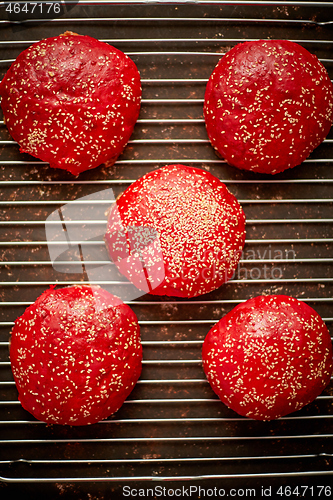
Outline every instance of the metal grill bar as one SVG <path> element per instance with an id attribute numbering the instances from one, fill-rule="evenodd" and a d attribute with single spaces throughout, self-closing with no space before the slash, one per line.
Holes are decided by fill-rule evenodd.
<path id="1" fill-rule="evenodd" d="M 231 304 L 238 304 L 243 302 L 247 299 L 239 299 L 205 300 L 194 300 L 188 299 L 185 304 L 190 304 L 201 305 L 203 304 L 208 305 Z M 177 305 L 181 302 L 177 301 L 162 301 L 164 300 L 158 302 L 154 301 L 137 301 L 125 301 L 125 303 L 133 305 Z M 297 300 L 308 302 L 333 302 L 333 297 L 322 298 L 324 297 L 301 297 Z M 26 301 L 19 301 L 17 302 L 3 302 L 1 306 L 13 306 L 17 305 L 24 306 L 29 306 L 34 302 Z"/>
<path id="2" fill-rule="evenodd" d="M 285 283 L 329 283 L 333 282 L 333 278 L 317 277 L 319 278 L 303 278 L 285 279 L 281 278 L 259 279 L 234 279 L 229 281 L 229 284 L 252 284 L 269 283 L 273 284 L 278 283 L 282 284 Z M 59 280 L 59 281 L 48 280 L 46 281 L 34 281 L 33 284 L 36 285 L 43 285 L 46 287 L 49 285 L 70 286 L 68 285 L 82 284 L 82 281 L 74 281 L 70 280 L 66 281 Z M 124 281 L 101 281 L 103 280 L 95 281 L 88 281 L 92 285 L 96 285 L 105 286 L 110 285 L 125 286 L 129 284 Z M 32 282 L 18 281 L 8 281 L 1 283 L 5 286 L 31 286 Z"/>
<path id="3" fill-rule="evenodd" d="M 152 399 L 141 399 L 137 400 L 131 399 L 127 399 L 124 403 L 124 405 L 139 404 L 149 404 L 147 405 L 156 404 L 169 404 L 202 403 L 215 403 L 219 405 L 220 401 L 216 398 L 209 399 L 207 398 L 174 398 L 170 399 L 164 398 L 156 398 Z M 20 406 L 21 404 L 18 400 L 9 401 L 11 400 L 5 401 L 0 401 L 0 406 Z M 195 360 L 186 360 L 188 361 L 180 360 L 167 360 L 172 364 L 176 364 L 191 363 L 195 364 L 199 362 Z M 145 360 L 142 364 L 162 364 L 168 362 L 165 360 L 161 360 L 151 361 Z M 323 400 L 332 400 L 333 396 L 318 396 L 317 399 L 318 401 Z M 315 438 L 324 437 L 319 434 L 313 434 L 312 437 Z M 271 435 L 270 438 L 273 439 L 282 436 Z M 297 437 L 294 433 L 288 437 L 290 438 Z M 233 439 L 242 439 L 244 436 L 238 436 Z M 9 363 L 3 362 L 0 363 L 4 366 Z M 332 437 L 330 433 L 328 436 L 325 435 L 325 437 Z M 201 438 L 204 439 L 208 437 L 206 436 Z M 4 443 L 7 441 L 2 441 L 0 442 Z M 10 442 L 14 442 L 11 439 Z M 68 442 L 68 440 L 64 440 L 64 441 Z M 23 442 L 25 440 L 20 440 Z M 28 442 L 27 440 L 24 442 Z"/>
<path id="4" fill-rule="evenodd" d="M 69 462 L 78 464 L 83 463 L 113 463 L 117 461 L 113 460 L 95 460 L 93 459 L 88 461 L 86 460 L 26 460 L 22 459 L 15 462 L 33 463 L 38 464 L 61 463 L 69 464 Z M 281 456 L 255 457 L 257 456 L 246 457 L 242 457 L 241 460 L 262 459 L 267 458 L 268 460 L 273 459 L 279 459 L 283 460 L 287 459 L 316 457 L 319 455 L 313 455 L 308 454 L 306 455 Z M 187 457 L 177 459 L 181 462 L 183 461 L 187 461 L 191 462 L 196 460 L 201 461 L 205 461 L 210 460 L 204 457 L 200 457 L 196 458 Z M 172 459 L 160 458 L 147 458 L 148 461 L 153 462 L 167 462 L 172 461 Z M 222 456 L 220 457 L 215 457 L 214 460 L 222 461 L 229 460 L 239 460 L 235 457 L 226 458 Z M 126 461 L 137 463 L 142 461 L 142 459 L 130 459 L 122 460 L 120 459 L 121 462 L 128 462 Z M 23 423 L 28 423 L 38 424 L 38 422 L 30 422 L 28 421 Z M 7 461 L 1 461 L 0 463 L 14 463 Z M 332 456 L 329 454 L 321 454 L 321 456 Z M 108 422 L 104 421 L 106 423 L 110 423 L 108 420 Z"/>
<path id="5" fill-rule="evenodd" d="M 90 205 L 94 204 L 98 205 L 103 204 L 112 204 L 115 202 L 111 200 L 79 200 L 47 200 L 43 201 L 39 200 L 16 200 L 14 201 L 10 200 L 6 200 L 0 201 L 0 205 L 39 205 L 43 206 L 48 205 L 53 205 L 57 204 L 62 205 L 66 204 L 67 205 L 71 204 L 80 205 Z M 257 204 L 287 203 L 291 204 L 298 203 L 333 203 L 333 199 L 319 198 L 309 198 L 305 199 L 301 198 L 289 199 L 276 199 L 239 199 L 238 201 L 242 204 L 254 203 Z M 74 221 L 66 221 L 72 223 L 81 223 L 81 220 Z M 6 223 L 10 221 L 0 221 L 0 223 Z M 96 221 L 99 223 L 105 223 L 105 221 Z M 20 223 L 20 220 L 15 222 Z"/>
<path id="6" fill-rule="evenodd" d="M 207 43 L 220 41 L 221 42 L 235 44 L 244 42 L 245 38 L 183 38 L 178 37 L 174 38 L 139 38 L 135 40 L 135 43 L 175 43 L 173 42 L 181 43 L 195 43 L 200 42 Z M 192 55 L 217 56 L 222 57 L 223 53 L 175 51 L 165 52 L 167 51 L 150 51 L 128 52 L 127 50 L 126 54 L 131 56 L 136 55 Z M 301 44 L 311 43 L 312 44 L 332 44 L 333 40 L 327 39 L 323 40 L 315 39 L 290 39 L 288 40 Z M 29 46 L 39 41 L 37 38 L 32 40 L 21 41 L 0 41 L 0 45 L 8 46 L 17 44 Z M 101 41 L 112 44 L 127 43 L 133 43 L 133 39 L 119 38 L 121 39 L 100 38 Z M 16 59 L 3 59 L 4 62 L 12 62 Z M 76 19 L 71 19 L 71 22 L 76 21 L 83 22 L 81 18 Z M 254 41 L 258 38 L 246 38 L 246 41 Z M 160 21 L 167 21 L 167 19 L 161 18 Z M 135 17 L 132 21 L 138 21 Z M 307 24 L 307 20 L 302 24 Z M 146 21 L 150 21 L 147 17 Z M 131 21 L 131 19 L 127 19 L 127 21 Z M 328 24 L 332 24 L 331 20 Z M 317 23 L 309 23 L 313 25 Z M 329 58 L 324 60 L 332 60 Z M 249 19 L 245 20 L 249 22 Z"/>
<path id="7" fill-rule="evenodd" d="M 168 476 L 160 476 L 152 478 L 152 476 L 137 476 L 133 477 L 129 476 L 105 477 L 60 477 L 40 478 L 36 477 L 32 478 L 25 478 L 23 482 L 30 483 L 57 483 L 94 482 L 119 482 L 156 481 L 169 481 L 172 479 Z M 331 471 L 310 471 L 308 470 L 301 472 L 269 473 L 243 474 L 237 474 L 237 479 L 262 478 L 284 478 L 294 477 L 298 478 L 322 476 L 331 476 Z M 221 479 L 234 479 L 234 474 L 208 474 L 206 475 L 201 475 L 175 476 L 177 481 L 208 480 Z M 0 481 L 11 483 L 21 483 L 22 479 L 3 477 L 0 476 Z"/>
<path id="8" fill-rule="evenodd" d="M 17 185 L 67 185 L 96 185 L 129 184 L 133 183 L 135 179 L 124 179 L 120 180 L 109 179 L 105 180 L 95 180 L 89 181 L 79 180 L 61 181 L 61 183 L 58 181 L 26 180 L 28 181 L 13 180 L 7 181 L 0 181 L 0 185 L 14 186 Z M 329 178 L 313 179 L 303 178 L 305 179 L 292 179 L 266 180 L 258 179 L 254 180 L 230 179 L 223 179 L 223 183 L 228 184 L 283 184 L 303 184 L 333 183 L 333 179 Z M 69 203 L 68 199 L 65 203 Z M 5 203 L 3 200 L 1 203 Z"/>
<path id="9" fill-rule="evenodd" d="M 314 8 L 319 7 L 333 6 L 333 2 L 320 2 L 316 1 L 312 2 L 302 1 L 285 1 L 281 0 L 273 1 L 269 3 L 274 6 L 310 6 Z M 94 5 L 92 6 L 100 5 L 104 6 L 113 4 L 117 6 L 125 5 L 129 2 L 116 0 L 100 0 L 97 2 L 90 0 L 80 0 L 80 5 Z M 204 7 L 222 4 L 219 0 L 197 0 L 185 0 L 176 3 L 179 5 L 186 4 L 196 4 Z M 131 0 L 129 6 L 139 5 L 144 6 L 150 3 L 155 3 L 155 0 Z M 250 0 L 246 2 L 248 6 L 267 6 L 267 2 L 263 0 L 256 1 Z M 243 5 L 242 1 L 227 0 L 222 3 L 225 5 Z M 77 4 L 77 0 L 68 0 L 67 5 Z M 25 0 L 18 0 L 18 3 L 24 4 Z M 165 19 L 171 20 L 178 18 L 171 17 Z M 168 2 L 161 1 L 160 4 L 168 4 Z M 5 5 L 5 2 L 1 2 L 0 5 Z M 184 18 L 187 19 L 191 19 L 191 16 Z"/>
<path id="10" fill-rule="evenodd" d="M 117 165 L 136 165 L 141 164 L 145 165 L 158 164 L 165 164 L 171 162 L 166 159 L 159 158 L 153 159 L 148 159 L 143 160 L 131 159 L 121 160 L 117 160 Z M 208 158 L 204 159 L 204 158 L 199 159 L 195 158 L 190 158 L 185 160 L 187 164 L 201 164 L 199 165 L 207 164 L 226 164 L 225 160 L 212 159 Z M 4 165 L 40 165 L 38 166 L 48 165 L 48 162 L 38 161 L 19 161 L 5 160 L 1 162 Z M 333 161 L 333 159 L 311 159 L 309 158 L 303 161 L 304 164 L 316 164 L 323 163 L 325 164 Z M 185 163 L 183 158 L 174 158 L 173 161 L 175 163 Z"/>
<path id="11" fill-rule="evenodd" d="M 333 238 L 312 238 L 306 239 L 299 238 L 295 239 L 267 239 L 263 240 L 247 239 L 245 243 L 250 243 L 261 244 L 268 243 L 270 244 L 279 242 L 280 243 L 316 243 L 320 242 L 331 243 L 333 242 Z M 26 240 L 28 241 L 0 241 L 0 246 L 15 246 L 30 245 L 39 246 L 57 244 L 64 244 L 68 245 L 68 242 L 64 241 L 56 242 L 37 241 L 37 240 L 32 241 Z M 103 240 L 99 241 L 89 241 L 85 242 L 85 244 L 94 246 L 103 244 Z M 70 242 L 74 245 L 82 243 L 82 241 L 76 241 L 74 240 Z"/>
<path id="12" fill-rule="evenodd" d="M 280 24 L 281 20 L 277 19 L 261 18 L 255 18 L 211 17 L 200 18 L 190 17 L 175 17 L 171 18 L 161 17 L 116 17 L 112 18 L 100 17 L 95 17 L 93 18 L 71 18 L 71 22 L 86 22 L 90 23 L 93 19 L 94 22 L 146 22 L 150 23 L 155 22 L 170 22 L 185 23 L 189 21 L 193 23 L 228 23 L 233 22 L 243 24 L 255 23 L 266 24 Z M 319 21 L 307 19 L 284 19 L 282 24 L 286 24 L 328 26 L 332 24 L 332 21 Z M 108 42 L 113 43 L 126 41 L 127 42 L 133 42 L 133 39 L 108 39 Z M 51 23 L 63 22 L 63 19 L 40 19 L 41 22 L 53 22 Z M 140 39 L 136 41 L 145 40 L 143 41 L 155 42 L 166 41 L 162 38 L 158 38 L 154 39 Z M 20 44 L 24 43 L 29 44 L 33 43 L 38 40 L 32 41 L 14 41 L 14 43 Z M 4 20 L 0 20 L 0 24 L 8 24 L 8 21 Z M 33 22 L 33 20 L 27 20 L 23 20 L 23 22 Z M 188 38 L 189 41 L 198 40 L 194 38 Z M 176 38 L 172 40 L 183 40 L 185 39 Z M 17 3 L 25 4 L 25 2 L 18 1 Z M 329 7 L 329 1 L 324 6 Z M 0 43 L 9 43 L 5 41 L 1 41 Z M 216 41 L 216 38 L 211 39 Z"/>
<path id="13" fill-rule="evenodd" d="M 190 437 L 176 437 L 140 438 L 136 437 L 116 438 L 90 439 L 63 439 L 31 440 L 27 439 L 17 440 L 10 440 L 9 444 L 20 444 L 24 443 L 33 444 L 39 443 L 39 444 L 62 443 L 89 443 L 98 441 L 99 442 L 111 443 L 122 442 L 134 442 L 143 440 L 154 441 L 195 441 L 210 440 L 214 441 L 216 440 L 220 441 L 253 440 L 257 440 L 259 436 L 236 436 L 238 437 L 230 436 L 192 436 Z M 279 435 L 275 436 L 269 435 L 260 435 L 260 439 L 264 440 L 285 439 L 315 439 L 331 437 L 330 434 L 319 434 L 317 435 L 309 434 L 299 435 Z M 7 440 L 3 440 L 2 443 L 5 444 Z"/>
<path id="14" fill-rule="evenodd" d="M 303 263 L 301 262 L 309 263 L 333 263 L 333 258 L 326 258 L 300 259 L 294 258 L 293 260 L 280 258 L 278 263 Z M 35 265 L 47 265 L 49 266 L 54 264 L 50 261 L 6 261 L 0 262 L 0 266 L 17 266 L 28 265 L 26 266 Z M 245 263 L 249 263 L 249 260 L 251 264 L 263 264 L 276 262 L 276 259 L 271 259 L 240 259 L 239 263 L 243 264 Z M 96 260 L 94 261 L 84 260 L 85 265 L 109 265 L 111 261 Z M 63 261 L 57 260 L 57 265 L 76 265 L 76 262 L 68 261 Z"/>

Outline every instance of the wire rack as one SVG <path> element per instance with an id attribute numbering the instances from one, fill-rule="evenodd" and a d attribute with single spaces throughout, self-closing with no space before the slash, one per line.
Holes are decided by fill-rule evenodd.
<path id="1" fill-rule="evenodd" d="M 19 53 L 35 41 L 69 30 L 98 38 L 124 51 L 136 62 L 142 77 L 143 95 L 141 114 L 128 146 L 113 168 L 100 167 L 75 178 L 19 151 L 18 145 L 11 139 L 2 120 L 0 124 L 0 238 L 1 272 L 0 370 L 1 496 L 22 488 L 36 498 L 44 494 L 73 498 L 117 498 L 135 488 L 168 485 L 165 496 L 172 487 L 190 488 L 192 498 L 200 494 L 199 487 L 219 488 L 220 496 L 238 492 L 238 497 L 245 496 L 249 487 L 260 499 L 273 485 L 278 499 L 288 495 L 288 486 L 304 488 L 298 492 L 314 497 L 329 491 L 316 489 L 331 484 L 333 447 L 332 419 L 333 382 L 314 402 L 298 412 L 272 422 L 258 422 L 238 416 L 217 399 L 205 379 L 201 363 L 201 348 L 204 337 L 214 323 L 238 303 L 260 294 L 285 293 L 305 301 L 320 313 L 332 333 L 333 271 L 332 244 L 333 134 L 300 166 L 273 177 L 239 171 L 217 158 L 207 139 L 202 110 L 206 82 L 219 58 L 234 45 L 245 40 L 264 38 L 284 38 L 296 41 L 318 56 L 332 77 L 333 73 L 333 2 L 180 2 L 172 3 L 138 2 L 65 2 L 61 17 L 53 19 L 28 19 L 20 23 L 11 23 L 2 4 L 0 8 L 0 70 L 2 76 Z M 116 197 L 133 181 L 153 169 L 174 162 L 204 168 L 223 180 L 242 205 L 247 217 L 247 237 L 243 254 L 234 278 L 226 285 L 207 295 L 188 300 L 145 295 L 129 303 L 139 318 L 144 354 L 143 371 L 139 382 L 121 409 L 107 420 L 84 428 L 49 426 L 36 420 L 21 407 L 11 372 L 8 351 L 10 331 L 16 318 L 51 284 L 67 285 L 88 280 L 86 274 L 73 272 L 59 273 L 52 267 L 45 235 L 45 221 L 49 214 L 70 201 L 111 187 Z M 102 239 L 93 243 L 100 253 L 87 264 L 104 264 Z M 101 203 L 101 236 L 108 204 Z M 126 284 L 99 282 L 117 291 Z"/>

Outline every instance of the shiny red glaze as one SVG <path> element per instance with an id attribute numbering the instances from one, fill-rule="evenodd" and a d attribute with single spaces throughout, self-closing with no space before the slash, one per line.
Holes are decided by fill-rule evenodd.
<path id="1" fill-rule="evenodd" d="M 13 373 L 22 406 L 36 418 L 49 423 L 78 426 L 94 423 L 109 416 L 119 409 L 137 382 L 141 371 L 142 351 L 138 321 L 133 311 L 126 305 L 103 289 L 86 285 L 78 285 L 66 288 L 46 290 L 16 321 L 11 335 L 10 358 Z"/>
<path id="2" fill-rule="evenodd" d="M 11 66 L 0 84 L 1 105 L 8 130 L 14 139 L 19 143 L 21 152 L 27 153 L 49 163 L 51 167 L 65 169 L 75 175 L 104 163 L 108 166 L 112 165 L 123 150 L 128 141 L 138 117 L 141 103 L 141 86 L 139 73 L 133 61 L 122 52 L 108 44 L 87 36 L 67 32 L 58 36 L 39 41 L 22 52 Z"/>
<path id="3" fill-rule="evenodd" d="M 152 254 L 152 263 L 157 262 L 159 267 L 164 266 L 164 279 L 156 286 L 157 271 L 153 265 L 147 269 L 148 280 L 151 285 L 150 290 L 151 294 L 185 297 L 197 296 L 214 290 L 230 279 L 235 271 L 242 252 L 245 240 L 245 218 L 242 208 L 235 197 L 217 177 L 202 169 L 177 164 L 166 166 L 148 173 L 130 185 L 117 200 L 116 208 L 111 209 L 105 240 L 110 254 L 115 262 L 117 254 L 124 259 L 124 244 L 117 249 L 114 234 L 124 228 L 136 228 L 149 227 L 155 230 L 159 240 L 158 248 L 162 253 L 161 259 L 156 247 Z M 122 271 L 129 280 L 138 286 L 136 260 L 129 265 L 123 266 Z M 127 246 L 125 254 L 135 257 L 135 248 L 131 249 Z"/>
<path id="4" fill-rule="evenodd" d="M 214 148 L 229 164 L 242 169 L 263 173 L 275 174 L 300 164 L 326 137 L 331 127 L 333 116 L 333 87 L 326 69 L 317 57 L 298 44 L 285 40 L 257 40 L 239 44 L 234 47 L 221 58 L 209 79 L 205 94 L 204 111 L 207 133 Z"/>
<path id="5" fill-rule="evenodd" d="M 318 313 L 305 303 L 286 295 L 257 296 L 237 306 L 220 320 L 209 332 L 204 341 L 202 353 L 204 371 L 213 390 L 226 405 L 241 415 L 260 420 L 271 420 L 298 410 L 314 400 L 329 383 L 332 372 L 332 344 L 328 330 Z"/>

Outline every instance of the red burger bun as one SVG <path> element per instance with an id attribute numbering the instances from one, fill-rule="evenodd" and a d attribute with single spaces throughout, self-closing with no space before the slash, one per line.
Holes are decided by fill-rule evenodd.
<path id="1" fill-rule="evenodd" d="M 204 341 L 202 353 L 204 371 L 213 390 L 226 405 L 240 415 L 259 420 L 272 420 L 300 409 L 315 399 L 329 383 L 332 372 L 332 344 L 328 330 L 318 313 L 305 303 L 286 295 L 257 296 L 237 306 L 220 320 L 208 333 Z"/>
<path id="2" fill-rule="evenodd" d="M 156 231 L 157 241 L 146 269 L 150 294 L 184 297 L 192 297 L 211 292 L 230 279 L 234 273 L 243 249 L 245 240 L 245 217 L 242 209 L 236 198 L 220 180 L 205 170 L 178 164 L 166 166 L 148 173 L 129 186 L 117 200 L 116 205 L 110 212 L 105 240 L 111 258 L 117 265 L 117 258 L 129 257 L 129 264 L 121 269 L 123 273 L 132 283 L 137 284 L 137 272 L 135 266 L 130 259 L 135 255 L 136 247 L 127 244 L 126 252 L 117 237 L 117 231 L 122 229 L 128 232 L 133 228 L 151 228 Z M 153 278 L 164 269 L 164 278 L 159 281 Z"/>
<path id="3" fill-rule="evenodd" d="M 6 125 L 12 137 L 20 146 L 20 151 L 31 155 L 49 163 L 51 167 L 63 169 L 75 175 L 104 163 L 108 166 L 112 165 L 123 150 L 128 141 L 138 117 L 141 103 L 141 85 L 139 72 L 133 61 L 121 51 L 105 43 L 88 36 L 67 32 L 61 35 L 36 42 L 21 53 L 10 67 L 0 85 L 1 104 Z"/>
<path id="4" fill-rule="evenodd" d="M 48 423 L 80 426 L 94 423 L 106 418 L 119 409 L 135 385 L 140 375 L 142 359 L 142 351 L 138 321 L 133 311 L 114 296 L 99 287 L 86 285 L 76 285 L 65 288 L 57 289 L 52 288 L 44 292 L 16 321 L 12 331 L 10 349 L 10 358 L 12 370 L 22 406 L 37 419 Z"/>
<path id="5" fill-rule="evenodd" d="M 229 164 L 238 168 L 262 173 L 275 174 L 302 163 L 309 155 L 326 137 L 331 127 L 333 116 L 333 87 L 326 69 L 316 56 L 297 43 L 286 40 L 257 40 L 238 44 L 225 54 L 219 61 L 209 79 L 206 89 L 204 103 L 204 116 L 209 139 L 219 156 L 223 157 Z"/>

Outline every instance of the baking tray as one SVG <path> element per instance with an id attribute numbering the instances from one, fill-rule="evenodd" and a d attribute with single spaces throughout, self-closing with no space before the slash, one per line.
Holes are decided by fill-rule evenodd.
<path id="1" fill-rule="evenodd" d="M 49 20 L 45 12 L 19 19 L 0 6 L 0 70 L 2 78 L 13 59 L 34 41 L 69 30 L 101 39 L 127 53 L 137 64 L 142 78 L 143 98 L 140 116 L 128 146 L 112 168 L 99 167 L 76 178 L 20 152 L 0 121 L 0 179 L 1 191 L 0 256 L 1 289 L 0 348 L 0 445 L 0 497 L 8 498 L 15 493 L 24 493 L 25 498 L 50 498 L 91 499 L 135 497 L 205 497 L 299 498 L 328 498 L 333 475 L 332 384 L 312 403 L 298 412 L 272 422 L 258 422 L 238 416 L 219 401 L 205 379 L 201 363 L 201 348 L 204 337 L 213 324 L 238 303 L 259 294 L 284 293 L 305 301 L 323 317 L 332 335 L 333 269 L 332 262 L 333 132 L 302 165 L 273 177 L 239 171 L 218 158 L 207 140 L 202 111 L 206 82 L 219 58 L 238 42 L 251 39 L 280 38 L 294 40 L 316 54 L 333 77 L 333 2 L 139 2 L 63 2 L 59 16 Z M 143 369 L 139 382 L 121 409 L 107 420 L 84 428 L 51 426 L 38 422 L 20 406 L 7 355 L 9 335 L 15 319 L 52 283 L 64 285 L 87 280 L 88 274 L 57 271 L 52 267 L 45 232 L 45 220 L 54 210 L 70 201 L 111 188 L 116 196 L 141 175 L 161 166 L 178 162 L 206 169 L 224 181 L 243 206 L 247 219 L 247 236 L 243 255 L 233 280 L 210 294 L 189 300 L 144 295 L 130 302 L 140 322 L 144 356 Z M 124 289 L 114 284 L 114 293 Z"/>

